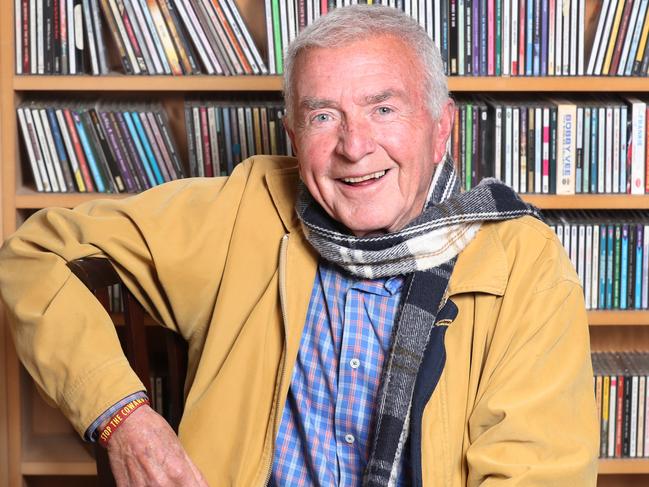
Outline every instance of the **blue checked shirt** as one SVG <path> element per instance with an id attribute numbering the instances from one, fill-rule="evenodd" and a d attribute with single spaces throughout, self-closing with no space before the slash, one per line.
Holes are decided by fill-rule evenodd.
<path id="1" fill-rule="evenodd" d="M 359 486 L 370 452 L 375 406 L 383 363 L 390 346 L 391 334 L 400 299 L 403 278 L 395 277 L 386 279 L 364 280 L 347 275 L 330 264 L 321 261 L 316 275 L 299 350 L 275 446 L 271 486 Z M 405 485 L 403 475 L 399 476 L 399 485 Z"/>

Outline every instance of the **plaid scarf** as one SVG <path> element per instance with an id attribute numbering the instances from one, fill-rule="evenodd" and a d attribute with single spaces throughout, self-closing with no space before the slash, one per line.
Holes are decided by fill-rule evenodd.
<path id="1" fill-rule="evenodd" d="M 436 168 L 424 211 L 400 231 L 376 236 L 360 237 L 353 236 L 330 217 L 312 197 L 301 182 L 296 210 L 308 240 L 323 258 L 338 265 L 353 275 L 368 279 L 399 275 L 406 276 L 399 311 L 392 334 L 391 348 L 383 369 L 377 402 L 373 442 L 363 481 L 363 487 L 379 487 L 395 485 L 409 431 L 409 416 L 416 377 L 438 312 L 445 303 L 448 284 L 458 254 L 476 235 L 483 221 L 507 220 L 526 215 L 541 216 L 536 208 L 522 201 L 514 191 L 496 179 L 487 178 L 469 192 L 461 193 L 459 180 L 452 159 L 448 158 Z"/>

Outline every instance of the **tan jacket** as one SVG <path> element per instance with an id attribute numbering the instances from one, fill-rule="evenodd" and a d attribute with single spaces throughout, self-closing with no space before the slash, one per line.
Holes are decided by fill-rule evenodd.
<path id="1" fill-rule="evenodd" d="M 212 486 L 262 486 L 269 475 L 275 435 L 286 396 L 317 266 L 317 256 L 305 239 L 293 210 L 297 172 L 292 158 L 260 157 L 242 163 L 230 178 L 179 180 L 125 200 L 88 202 L 74 210 L 50 209 L 36 213 L 5 244 L 0 254 L 0 291 L 9 311 L 19 356 L 40 387 L 63 411 L 80 434 L 112 403 L 143 387 L 124 359 L 110 318 L 68 269 L 65 262 L 86 256 L 108 256 L 143 305 L 160 323 L 181 333 L 190 345 L 187 407 L 180 429 L 180 440 Z M 456 319 L 446 325 L 446 365 L 423 414 L 421 442 L 423 485 L 456 487 L 468 485 L 564 486 L 595 486 L 598 437 L 586 314 L 577 278 L 553 231 L 537 220 L 529 217 L 484 225 L 473 242 L 461 253 L 450 282 L 450 297 L 459 309 Z"/>

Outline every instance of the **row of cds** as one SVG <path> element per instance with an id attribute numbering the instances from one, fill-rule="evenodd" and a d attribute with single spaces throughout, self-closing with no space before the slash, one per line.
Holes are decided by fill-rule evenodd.
<path id="1" fill-rule="evenodd" d="M 647 0 L 604 0 L 602 4 L 587 69 L 586 75 L 649 76 L 649 49 L 647 45 L 647 38 L 649 34 L 649 13 Z"/>
<path id="2" fill-rule="evenodd" d="M 147 0 L 145 5 L 143 0 L 101 0 L 103 11 L 118 49 L 125 71 L 134 74 L 196 74 L 200 73 L 233 75 L 240 74 L 267 74 L 267 69 L 234 0 Z M 122 2 L 127 9 L 126 14 L 120 6 Z"/>
<path id="3" fill-rule="evenodd" d="M 647 100 L 633 97 L 582 97 L 578 99 L 546 98 L 499 98 L 488 96 L 458 97 L 450 149 L 461 170 L 464 187 L 468 189 L 474 186 L 484 177 L 497 177 L 520 193 L 557 194 L 574 194 L 582 193 L 605 194 L 613 193 L 642 194 L 649 193 L 649 151 L 647 145 L 649 133 Z"/>
<path id="4" fill-rule="evenodd" d="M 436 1 L 410 0 L 344 0 L 326 1 L 304 0 L 266 0 L 267 37 L 270 72 L 283 73 L 282 52 L 300 30 L 333 8 L 359 3 L 381 4 L 402 10 L 420 23 L 439 48 L 448 75 L 475 76 L 562 76 L 584 75 L 584 26 L 585 0 L 448 0 Z"/>
<path id="5" fill-rule="evenodd" d="M 649 213 L 644 211 L 608 212 L 572 211 L 559 212 L 549 211 L 544 213 L 547 224 L 556 232 L 577 272 L 583 289 L 587 309 L 649 309 Z"/>
<path id="6" fill-rule="evenodd" d="M 648 108 L 646 101 L 632 97 L 619 98 L 609 97 L 574 99 L 503 99 L 490 96 L 465 96 L 458 99 L 449 149 L 458 166 L 464 188 L 468 190 L 485 177 L 496 177 L 520 193 L 559 194 L 589 193 L 598 194 L 618 193 L 643 194 L 649 192 Z M 283 127 L 284 109 L 281 102 L 224 102 L 196 100 L 185 102 L 185 134 L 175 134 L 187 140 L 189 148 L 188 174 L 198 176 L 227 175 L 243 159 L 256 154 L 291 154 L 291 148 Z M 29 143 L 33 154 L 28 157 L 34 168 L 46 168 L 35 172 L 37 188 L 43 191 L 81 191 L 96 187 L 98 191 L 138 191 L 160 181 L 142 177 L 119 179 L 108 177 L 105 184 L 62 184 L 46 172 L 50 165 L 56 176 L 57 161 L 61 158 L 55 149 L 58 132 L 65 142 L 65 130 L 76 129 L 69 136 L 71 140 L 84 127 L 81 123 L 85 118 L 97 118 L 89 137 L 90 144 L 105 132 L 109 140 L 115 133 L 124 136 L 135 133 L 141 141 L 150 123 L 151 130 L 157 127 L 171 140 L 163 107 L 157 106 L 144 118 L 141 106 L 123 106 L 112 115 L 103 115 L 100 106 L 85 107 L 27 103 L 18 111 L 24 136 L 32 133 L 39 146 Z M 137 150 L 125 151 L 118 148 L 113 156 L 108 151 L 107 160 L 128 161 L 130 153 L 133 168 L 158 167 L 150 162 L 144 164 Z M 178 155 L 174 148 L 174 163 L 169 171 L 159 170 L 162 180 L 173 179 L 182 173 Z M 155 143 L 141 142 L 145 156 L 147 146 L 151 148 L 152 159 L 157 160 L 156 149 L 165 147 L 152 137 Z M 63 123 L 66 112 L 71 117 L 77 110 L 80 124 Z M 35 121 L 31 113 L 25 113 L 25 109 L 38 111 L 39 119 Z M 54 144 L 48 149 L 47 136 L 50 132 Z M 132 124 L 135 132 L 129 130 L 128 121 L 137 115 Z M 75 163 L 74 158 L 64 154 L 62 159 Z M 138 120 L 142 120 L 142 131 L 138 131 Z M 120 175 L 120 171 L 110 170 L 111 174 Z M 121 132 L 114 129 L 121 123 Z"/>
<path id="7" fill-rule="evenodd" d="M 108 74 L 108 66 L 101 18 L 98 0 L 15 0 L 14 10 L 15 30 L 15 51 L 16 73 L 21 74 L 76 74 L 90 72 L 94 74 Z"/>
<path id="8" fill-rule="evenodd" d="M 379 4 L 399 9 L 417 20 L 439 47 L 447 74 L 463 76 L 557 76 L 590 75 L 647 76 L 649 72 L 649 12 L 647 0 L 604 0 L 590 51 L 586 56 L 585 0 L 445 0 L 437 2 L 421 0 L 264 0 L 267 59 L 255 43 L 235 0 L 15 0 L 16 73 L 47 74 L 72 74 L 79 73 L 106 74 L 108 70 L 106 35 L 112 38 L 126 74 L 283 74 L 283 56 L 287 46 L 303 28 L 332 9 L 359 3 Z"/>
<path id="9" fill-rule="evenodd" d="M 649 352 L 593 352 L 592 357 L 594 380 L 594 386 L 598 417 L 600 425 L 600 458 L 638 458 L 649 457 L 649 399 L 648 395 L 649 361 Z"/>
<path id="10" fill-rule="evenodd" d="M 16 58 L 16 73 L 21 74 L 108 74 L 107 47 L 116 48 L 124 70 L 127 74 L 214 74 L 218 75 L 267 74 L 268 70 L 234 0 L 15 0 Z"/>
<path id="11" fill-rule="evenodd" d="M 145 105 L 90 104 L 40 103 L 32 102 L 20 105 L 17 110 L 20 127 L 34 182 L 38 192 L 138 192 L 165 182 L 183 177 L 182 163 L 164 111 L 161 107 Z"/>
<path id="12" fill-rule="evenodd" d="M 237 104 L 211 101 L 188 101 L 185 106 L 185 117 L 188 139 L 190 176 L 198 176 L 229 175 L 235 165 L 250 156 L 257 154 L 291 155 L 291 146 L 284 128 L 283 121 L 285 112 L 283 104 L 270 102 Z"/>

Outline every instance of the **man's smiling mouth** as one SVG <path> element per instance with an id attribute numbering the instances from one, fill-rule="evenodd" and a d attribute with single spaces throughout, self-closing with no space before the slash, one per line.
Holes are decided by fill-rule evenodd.
<path id="1" fill-rule="evenodd" d="M 358 177 L 341 178 L 340 180 L 349 185 L 352 185 L 372 180 L 379 179 L 384 176 L 387 172 L 387 170 L 378 171 L 373 173 Z"/>

